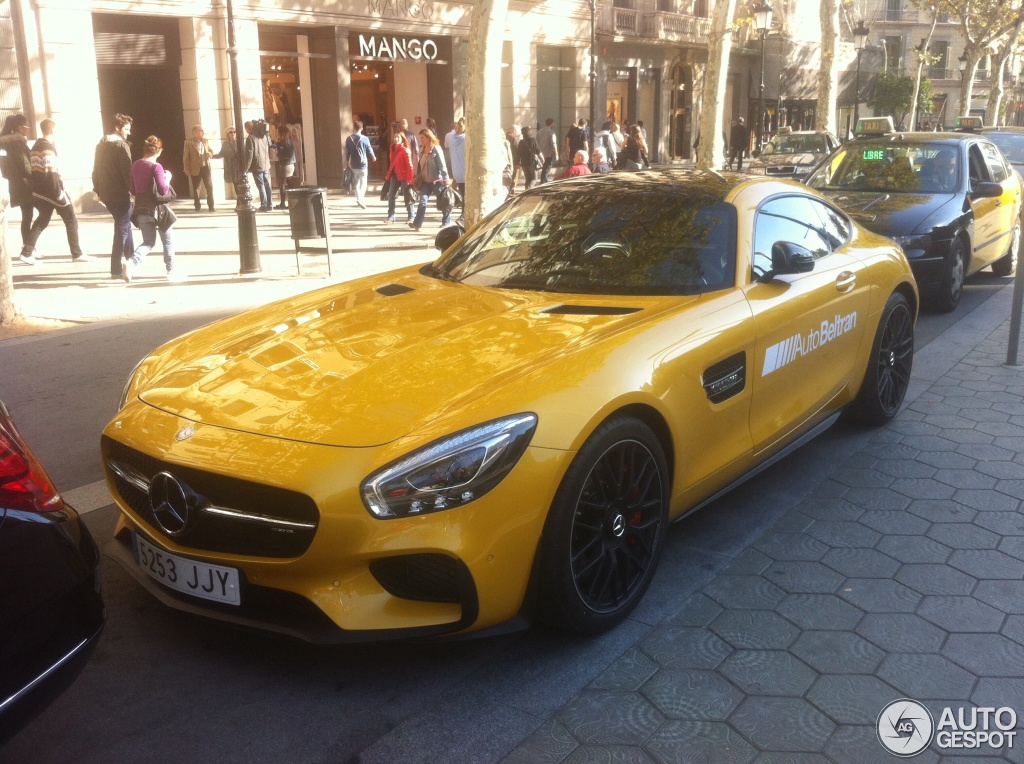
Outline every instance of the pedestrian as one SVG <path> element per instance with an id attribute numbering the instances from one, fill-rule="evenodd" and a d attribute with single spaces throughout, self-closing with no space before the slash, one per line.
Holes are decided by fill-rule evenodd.
<path id="1" fill-rule="evenodd" d="M 611 132 L 613 123 L 607 120 L 602 126 L 601 130 L 596 133 L 594 137 L 594 148 L 601 148 L 606 159 L 613 165 L 615 164 L 618 151 L 616 142 L 613 137 Z"/>
<path id="2" fill-rule="evenodd" d="M 603 173 L 607 173 L 611 171 L 611 166 L 604 153 L 604 149 L 600 147 L 593 149 L 591 157 L 591 172 L 595 174 Z"/>
<path id="3" fill-rule="evenodd" d="M 580 118 L 577 125 L 572 126 L 566 134 L 564 142 L 566 150 L 566 158 L 568 163 L 573 164 L 576 153 L 580 151 L 584 151 L 584 158 L 587 155 L 588 147 L 586 138 L 587 134 L 585 128 L 588 120 Z"/>
<path id="4" fill-rule="evenodd" d="M 533 136 L 531 128 L 522 127 L 522 137 L 517 148 L 519 165 L 522 169 L 524 177 L 525 189 L 530 190 L 536 183 L 538 175 L 545 164 L 537 141 Z"/>
<path id="5" fill-rule="evenodd" d="M 290 180 L 294 174 L 296 166 L 294 146 L 290 137 L 290 131 L 287 125 L 281 125 L 277 128 L 278 138 L 276 145 L 277 149 L 277 172 L 281 202 L 274 208 L 279 209 L 287 209 L 286 195 Z"/>
<path id="6" fill-rule="evenodd" d="M 13 114 L 6 117 L 0 136 L 0 149 L 4 150 L 4 155 L 0 160 L 0 169 L 4 178 L 8 180 L 10 201 L 12 206 L 20 208 L 21 214 L 22 261 L 33 265 L 35 261 L 33 257 L 25 255 L 24 248 L 29 236 L 33 220 L 34 207 L 32 195 L 32 168 L 28 143 L 29 122 L 23 114 Z"/>
<path id="7" fill-rule="evenodd" d="M 636 124 L 640 129 L 641 134 L 645 142 L 647 141 L 647 132 L 644 126 L 643 120 L 636 120 Z"/>
<path id="8" fill-rule="evenodd" d="M 537 131 L 536 139 L 543 158 L 540 181 L 542 183 L 548 182 L 552 166 L 556 165 L 558 161 L 558 155 L 557 138 L 553 127 L 554 123 L 554 119 L 549 117 L 545 121 L 545 127 L 541 128 Z"/>
<path id="9" fill-rule="evenodd" d="M 59 170 L 57 153 L 54 141 L 55 122 L 48 117 L 40 122 L 41 137 L 30 148 L 30 160 L 32 171 L 31 183 L 33 203 L 38 213 L 24 242 L 20 258 L 24 262 L 35 263 L 34 249 L 39 237 L 48 225 L 55 209 L 64 222 L 73 263 L 92 261 L 92 257 L 83 253 L 79 243 L 78 223 L 70 197 L 63 185 Z"/>
<path id="10" fill-rule="evenodd" d="M 621 130 L 619 124 L 613 121 L 610 134 L 615 144 L 616 157 L 622 150 L 626 137 Z"/>
<path id="11" fill-rule="evenodd" d="M 404 132 L 400 130 L 393 130 L 389 156 L 389 168 L 385 176 L 385 183 L 389 184 L 388 191 L 388 210 L 387 223 L 396 223 L 396 199 L 400 193 L 407 210 L 407 224 L 414 225 L 414 209 L 412 185 L 415 179 L 415 171 L 413 163 L 411 150 Z"/>
<path id="12" fill-rule="evenodd" d="M 131 186 L 131 147 L 128 141 L 132 126 L 132 117 L 118 113 L 114 115 L 109 133 L 102 138 L 96 146 L 92 174 L 93 189 L 114 220 L 114 231 L 110 259 L 110 278 L 121 278 L 121 258 L 132 255 L 134 245 L 131 218 L 132 209 Z"/>
<path id="13" fill-rule="evenodd" d="M 730 145 L 728 166 L 730 170 L 735 162 L 737 171 L 742 172 L 742 167 L 743 159 L 749 148 L 749 133 L 744 123 L 744 119 L 741 117 L 734 121 L 730 133 Z"/>
<path id="14" fill-rule="evenodd" d="M 147 254 L 153 249 L 158 231 L 163 247 L 163 256 L 167 280 L 173 282 L 184 281 L 185 274 L 176 267 L 172 236 L 172 227 L 176 218 L 167 203 L 176 197 L 170 184 L 171 176 L 157 161 L 162 152 L 163 144 L 159 137 L 151 135 L 145 139 L 142 158 L 134 162 L 131 169 L 132 189 L 135 198 L 134 221 L 140 229 L 143 241 L 135 250 L 131 257 L 122 259 L 122 278 L 127 283 L 131 283 L 135 271 Z"/>
<path id="15" fill-rule="evenodd" d="M 192 126 L 192 139 L 185 139 L 183 153 L 183 165 L 185 173 L 189 176 L 191 185 L 195 211 L 201 211 L 200 192 L 200 183 L 205 187 L 208 207 L 209 211 L 215 211 L 214 197 L 210 161 L 213 157 L 213 152 L 209 142 L 205 137 L 205 132 L 201 125 Z"/>
<path id="16" fill-rule="evenodd" d="M 620 164 L 622 169 L 629 171 L 638 171 L 642 169 L 648 169 L 650 165 L 647 155 L 648 150 L 639 125 L 635 123 L 630 129 L 629 135 L 624 144 Z"/>
<path id="17" fill-rule="evenodd" d="M 581 150 L 574 153 L 574 163 L 558 175 L 554 180 L 558 180 L 591 174 L 591 171 L 587 164 L 587 154 Z"/>
<path id="18" fill-rule="evenodd" d="M 423 224 L 428 203 L 431 197 L 439 194 L 451 183 L 439 141 L 432 132 L 424 128 L 418 134 L 420 145 L 419 158 L 417 162 L 415 179 L 419 193 L 419 200 L 414 221 L 409 226 L 419 231 Z M 443 213 L 442 226 L 450 225 L 450 211 Z"/>
<path id="19" fill-rule="evenodd" d="M 513 158 L 512 149 L 505 130 L 499 128 L 500 134 L 501 159 L 505 160 L 502 172 L 502 186 L 505 191 L 505 198 L 513 195 L 514 191 Z"/>
<path id="20" fill-rule="evenodd" d="M 365 210 L 367 208 L 363 200 L 366 191 L 369 162 L 376 161 L 376 157 L 368 138 L 362 134 L 363 124 L 359 119 L 353 121 L 353 134 L 347 138 L 345 146 L 345 156 L 348 166 L 352 172 L 352 178 L 353 192 L 357 206 Z"/>
<path id="21" fill-rule="evenodd" d="M 246 169 L 253 177 L 260 199 L 260 206 L 258 211 L 264 212 L 272 210 L 272 196 L 269 177 L 270 161 L 269 151 L 270 143 L 267 133 L 267 124 L 265 120 L 246 121 L 244 125 L 247 135 L 245 142 L 243 164 Z"/>
<path id="22" fill-rule="evenodd" d="M 466 161 L 465 157 L 466 147 L 466 121 L 463 116 L 455 124 L 455 131 L 451 138 L 449 149 L 451 160 L 451 173 L 460 195 L 464 200 L 466 175 Z"/>
<path id="23" fill-rule="evenodd" d="M 236 130 L 233 126 L 229 126 L 225 132 L 225 138 L 222 143 L 219 152 L 214 154 L 214 158 L 223 159 L 223 174 L 224 180 L 229 188 L 234 188 L 238 179 L 238 154 L 236 138 Z"/>
<path id="24" fill-rule="evenodd" d="M 410 130 L 408 120 L 404 118 L 400 120 L 400 127 L 406 136 L 406 137 L 411 149 L 414 166 L 417 164 L 419 155 L 419 145 L 416 133 Z"/>
<path id="25" fill-rule="evenodd" d="M 519 126 L 513 125 L 506 130 L 506 135 L 510 148 L 512 159 L 512 188 L 514 188 L 518 181 L 520 168 L 518 146 L 522 136 Z"/>

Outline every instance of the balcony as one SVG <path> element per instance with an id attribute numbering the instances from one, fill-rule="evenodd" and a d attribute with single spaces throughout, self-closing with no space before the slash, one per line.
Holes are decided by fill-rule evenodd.
<path id="1" fill-rule="evenodd" d="M 640 38 L 654 41 L 677 42 L 697 42 L 706 43 L 710 35 L 711 19 L 682 13 L 663 11 L 651 11 L 613 7 L 604 9 L 598 21 L 598 32 L 619 37 Z"/>
<path id="2" fill-rule="evenodd" d="M 960 77 L 958 71 L 954 69 L 931 66 L 927 68 L 927 75 L 930 80 L 948 80 L 959 81 Z"/>

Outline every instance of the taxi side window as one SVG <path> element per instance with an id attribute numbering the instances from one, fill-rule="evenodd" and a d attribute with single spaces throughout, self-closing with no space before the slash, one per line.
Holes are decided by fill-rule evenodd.
<path id="1" fill-rule="evenodd" d="M 988 168 L 978 146 L 973 144 L 969 150 L 969 176 L 972 184 L 981 181 L 986 181 L 990 180 Z"/>
<path id="2" fill-rule="evenodd" d="M 1007 179 L 1010 174 L 1005 164 L 1005 160 L 995 145 L 988 143 L 982 143 L 981 147 L 985 160 L 994 182 L 1001 182 Z"/>
<path id="3" fill-rule="evenodd" d="M 771 251 L 774 244 L 781 241 L 798 244 L 811 251 L 817 260 L 831 253 L 833 246 L 821 214 L 816 208 L 817 203 L 805 197 L 788 196 L 770 200 L 761 207 L 756 216 L 754 232 L 754 249 L 752 264 L 755 276 L 772 271 Z"/>

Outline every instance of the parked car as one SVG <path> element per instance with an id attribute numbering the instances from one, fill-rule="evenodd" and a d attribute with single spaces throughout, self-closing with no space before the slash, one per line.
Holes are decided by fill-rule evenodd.
<path id="1" fill-rule="evenodd" d="M 979 132 L 998 147 L 1008 161 L 1019 174 L 1024 174 L 1024 128 L 1020 127 L 1002 126 L 1004 127 L 982 128 Z"/>
<path id="2" fill-rule="evenodd" d="M 765 175 L 802 180 L 814 169 L 816 165 L 840 145 L 840 141 L 828 131 L 792 131 L 787 128 L 783 128 L 765 144 L 759 156 L 750 162 L 748 172 L 757 175 Z"/>
<path id="3" fill-rule="evenodd" d="M 959 302 L 966 277 L 988 265 L 996 275 L 1009 275 L 1015 266 L 1020 238 L 1021 179 L 994 143 L 976 132 L 916 133 L 892 131 L 891 118 L 861 120 L 861 134 L 834 152 L 807 178 L 807 184 L 823 193 L 863 225 L 898 242 L 905 251 L 926 304 L 941 312 L 953 311 Z"/>
<path id="4" fill-rule="evenodd" d="M 0 745 L 16 733 L 72 683 L 84 667 L 103 630 L 105 613 L 100 591 L 99 554 L 91 536 L 73 508 L 66 504 L 55 490 L 43 468 L 16 429 L 7 408 L 0 402 L 0 611 Z"/>
<path id="5" fill-rule="evenodd" d="M 141 361 L 126 384 L 119 411 L 102 435 L 102 458 L 121 516 L 108 551 L 139 583 L 170 607 L 318 641 L 367 640 L 495 630 L 535 619 L 579 633 L 598 633 L 625 619 L 646 591 L 661 556 L 668 524 L 743 481 L 829 426 L 847 408 L 876 424 L 895 417 L 909 383 L 918 295 L 907 260 L 895 244 L 862 228 L 819 194 L 798 183 L 728 174 L 669 171 L 589 176 L 540 186 L 515 196 L 452 244 L 437 261 L 330 287 L 231 317 L 175 340 Z"/>

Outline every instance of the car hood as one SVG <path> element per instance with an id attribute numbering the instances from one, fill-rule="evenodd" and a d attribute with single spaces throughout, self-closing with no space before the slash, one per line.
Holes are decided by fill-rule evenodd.
<path id="1" fill-rule="evenodd" d="M 162 348 L 141 369 L 146 376 L 139 397 L 148 404 L 190 420 L 275 437 L 334 446 L 367 447 L 395 441 L 428 422 L 554 360 L 576 352 L 589 343 L 643 319 L 644 309 L 660 303 L 666 298 L 613 298 L 489 289 L 442 281 L 409 270 L 321 290 L 251 311 L 206 327 Z M 690 298 L 672 298 L 674 306 Z"/>
<path id="2" fill-rule="evenodd" d="M 822 192 L 838 206 L 871 231 L 886 236 L 897 236 L 921 233 L 918 229 L 926 221 L 948 205 L 954 205 L 957 194 L 924 194 L 836 191 L 827 189 Z"/>

